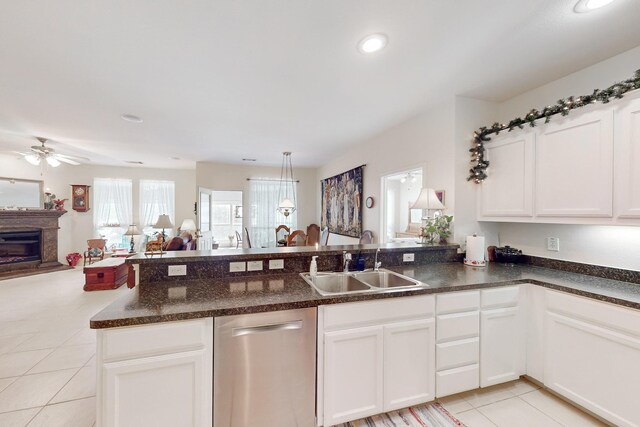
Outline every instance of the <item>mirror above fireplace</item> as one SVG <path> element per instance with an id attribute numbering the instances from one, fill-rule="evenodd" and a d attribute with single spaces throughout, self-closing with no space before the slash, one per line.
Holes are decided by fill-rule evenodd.
<path id="1" fill-rule="evenodd" d="M 0 178 L 0 209 L 11 208 L 42 209 L 43 205 L 42 196 L 43 198 L 43 181 L 8 178 Z"/>

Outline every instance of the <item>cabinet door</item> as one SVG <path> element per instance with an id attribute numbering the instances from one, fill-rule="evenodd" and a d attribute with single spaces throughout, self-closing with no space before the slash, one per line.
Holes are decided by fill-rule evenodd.
<path id="1" fill-rule="evenodd" d="M 117 427 L 162 426 L 170 427 L 181 426 L 212 426 L 210 406 L 203 403 L 211 399 L 211 361 L 205 349 L 201 350 L 128 360 L 119 362 L 105 363 L 102 368 L 103 385 L 104 389 L 102 419 L 98 424 L 104 427 L 119 426 Z"/>
<path id="2" fill-rule="evenodd" d="M 524 331 L 520 307 L 511 307 L 485 311 L 481 312 L 480 359 L 480 386 L 485 387 L 516 379 L 524 373 L 525 358 L 524 349 Z"/>
<path id="3" fill-rule="evenodd" d="M 383 326 L 376 326 L 324 333 L 324 425 L 333 425 L 384 412 L 383 407 Z"/>
<path id="4" fill-rule="evenodd" d="M 430 319 L 405 322 L 384 326 L 384 408 L 385 412 L 433 400 L 435 396 L 435 319 Z"/>
<path id="5" fill-rule="evenodd" d="M 547 316 L 546 327 L 547 340 L 545 348 L 545 385 L 565 397 L 604 418 L 617 426 L 640 426 L 640 412 L 638 408 L 638 398 L 640 391 L 640 341 L 638 337 L 616 331 L 588 322 L 549 312 Z"/>
<path id="6" fill-rule="evenodd" d="M 526 374 L 544 384 L 544 369 L 545 315 L 545 288 L 536 285 L 526 284 L 522 286 L 526 293 L 526 358 Z"/>
<path id="7" fill-rule="evenodd" d="M 533 213 L 533 170 L 534 134 L 530 132 L 498 139 L 486 144 L 486 157 L 490 162 L 488 177 L 482 184 L 480 188 L 479 207 L 479 217 L 531 217 Z"/>
<path id="8" fill-rule="evenodd" d="M 560 123 L 544 126 L 536 139 L 535 152 L 535 185 L 536 191 L 535 207 L 536 215 L 548 217 L 588 217 L 607 218 L 612 217 L 613 205 L 613 110 L 588 112 L 575 119 L 569 118 Z"/>
<path id="9" fill-rule="evenodd" d="M 640 218 L 640 167 L 637 167 L 640 163 L 640 99 L 634 99 L 624 105 L 616 112 L 615 155 L 615 196 L 617 216 L 621 218 Z"/>

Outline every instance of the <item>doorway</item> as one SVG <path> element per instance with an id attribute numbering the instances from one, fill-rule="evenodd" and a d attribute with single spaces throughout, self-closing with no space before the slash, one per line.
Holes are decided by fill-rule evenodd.
<path id="1" fill-rule="evenodd" d="M 411 208 L 419 196 L 423 181 L 423 168 L 415 168 L 382 177 L 382 189 L 383 199 L 381 229 L 382 242 L 418 240 L 421 224 L 421 210 Z"/>

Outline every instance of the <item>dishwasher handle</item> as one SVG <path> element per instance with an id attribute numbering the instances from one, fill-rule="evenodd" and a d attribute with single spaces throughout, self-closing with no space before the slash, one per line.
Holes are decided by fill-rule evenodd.
<path id="1" fill-rule="evenodd" d="M 296 320 L 298 321 L 293 321 L 275 324 L 270 324 L 257 326 L 237 328 L 232 328 L 232 336 L 235 337 L 242 336 L 267 332 L 279 331 L 292 330 L 302 329 L 303 325 L 303 320 Z"/>

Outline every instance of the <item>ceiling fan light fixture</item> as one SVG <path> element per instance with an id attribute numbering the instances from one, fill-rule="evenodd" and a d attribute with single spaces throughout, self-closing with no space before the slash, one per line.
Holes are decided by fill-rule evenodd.
<path id="1" fill-rule="evenodd" d="M 35 166 L 38 166 L 40 163 L 40 157 L 34 154 L 26 154 L 24 157 L 25 160 L 29 163 Z"/>
<path id="2" fill-rule="evenodd" d="M 49 156 L 46 157 L 46 161 L 50 167 L 57 167 L 61 164 L 59 160 L 53 157 Z"/>

